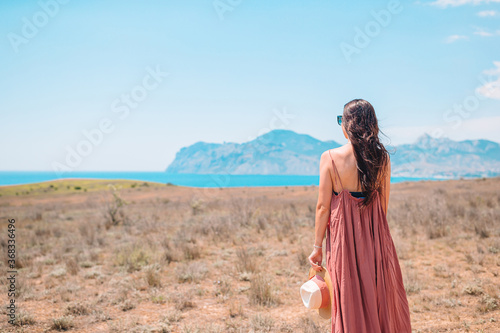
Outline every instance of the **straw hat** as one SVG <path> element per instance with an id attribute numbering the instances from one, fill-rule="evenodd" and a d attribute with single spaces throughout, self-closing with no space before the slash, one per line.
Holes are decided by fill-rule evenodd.
<path id="1" fill-rule="evenodd" d="M 311 267 L 309 273 L 309 280 L 303 284 L 300 289 L 300 293 L 304 304 L 308 309 L 317 309 L 320 316 L 325 319 L 331 319 L 331 307 L 333 295 L 332 283 L 328 272 L 325 267 L 321 266 L 322 270 L 318 272 Z"/>

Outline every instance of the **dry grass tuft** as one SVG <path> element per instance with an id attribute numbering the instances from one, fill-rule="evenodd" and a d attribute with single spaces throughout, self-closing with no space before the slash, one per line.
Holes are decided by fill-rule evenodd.
<path id="1" fill-rule="evenodd" d="M 171 295 L 169 301 L 174 304 L 176 310 L 181 311 L 183 311 L 197 307 L 196 306 L 196 304 L 193 299 L 194 298 L 192 293 L 190 292 L 181 293 L 183 292 L 178 292 Z M 180 314 L 179 317 L 177 318 L 180 318 Z"/>
<path id="2" fill-rule="evenodd" d="M 63 316 L 52 320 L 51 330 L 52 329 L 60 331 L 65 331 L 69 330 L 74 327 L 73 320 L 73 316 Z"/>
<path id="3" fill-rule="evenodd" d="M 245 247 L 239 247 L 236 251 L 237 260 L 236 265 L 238 272 L 243 273 L 245 272 L 250 273 L 254 273 L 258 272 L 258 268 L 257 261 L 255 255 L 255 253 L 250 251 L 250 250 Z"/>
<path id="4" fill-rule="evenodd" d="M 37 322 L 36 321 L 31 313 L 28 312 L 23 310 L 18 310 L 18 312 L 14 321 L 14 325 L 17 326 L 22 326 L 33 325 Z"/>
<path id="5" fill-rule="evenodd" d="M 85 304 L 78 302 L 70 304 L 66 307 L 66 314 L 69 315 L 78 315 L 76 316 L 86 315 L 90 314 L 90 310 L 88 306 Z"/>
<path id="6" fill-rule="evenodd" d="M 149 286 L 157 288 L 161 288 L 162 286 L 161 280 L 161 276 L 159 272 L 159 267 L 157 266 L 152 265 L 147 268 L 145 275 L 146 282 L 147 282 Z"/>
<path id="7" fill-rule="evenodd" d="M 275 324 L 275 320 L 267 315 L 262 315 L 259 313 L 251 317 L 250 321 L 251 329 L 255 332 L 270 332 L 272 331 Z"/>
<path id="8" fill-rule="evenodd" d="M 250 294 L 250 301 L 254 304 L 266 306 L 275 306 L 279 304 L 279 300 L 276 296 L 273 287 L 270 280 L 267 275 L 261 274 L 255 274 L 251 281 Z"/>
<path id="9" fill-rule="evenodd" d="M 322 329 L 312 318 L 308 316 L 309 317 L 302 317 L 299 322 L 297 326 L 297 330 L 300 332 L 307 333 L 321 333 Z"/>
<path id="10" fill-rule="evenodd" d="M 118 251 L 115 258 L 115 263 L 116 265 L 124 267 L 128 273 L 140 270 L 144 266 L 148 265 L 151 260 L 151 256 L 144 246 L 139 242 L 135 242 L 134 244 L 125 246 Z"/>
<path id="11" fill-rule="evenodd" d="M 188 282 L 192 282 L 197 283 L 203 280 L 207 274 L 208 270 L 203 262 L 191 262 L 182 264 L 176 268 L 176 272 L 177 278 L 180 283 Z"/>

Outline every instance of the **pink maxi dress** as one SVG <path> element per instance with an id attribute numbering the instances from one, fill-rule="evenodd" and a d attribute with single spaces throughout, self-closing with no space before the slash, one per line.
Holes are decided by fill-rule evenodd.
<path id="1" fill-rule="evenodd" d="M 328 222 L 326 237 L 326 266 L 331 278 L 333 286 L 332 313 L 331 319 L 332 333 L 411 333 L 411 326 L 409 308 L 399 263 L 394 245 L 378 192 L 372 203 L 361 212 L 357 206 L 358 202 L 364 199 L 355 197 L 343 188 L 338 172 L 332 157 L 332 162 L 336 178 L 339 182 L 341 191 L 336 195 L 332 192 L 331 213 Z"/>

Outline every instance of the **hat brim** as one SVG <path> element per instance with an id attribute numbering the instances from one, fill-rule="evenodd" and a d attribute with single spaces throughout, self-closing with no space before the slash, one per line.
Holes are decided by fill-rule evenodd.
<path id="1" fill-rule="evenodd" d="M 322 266 L 322 270 L 318 272 L 319 271 L 315 271 L 311 266 L 309 273 L 309 279 L 315 275 L 321 276 L 324 279 L 329 291 L 330 297 L 330 302 L 329 302 L 327 307 L 317 309 L 320 317 L 326 319 L 330 319 L 331 317 L 331 308 L 333 297 L 332 281 L 326 268 Z"/>

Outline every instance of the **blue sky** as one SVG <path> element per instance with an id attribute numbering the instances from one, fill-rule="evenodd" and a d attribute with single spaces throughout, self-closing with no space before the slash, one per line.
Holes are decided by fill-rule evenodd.
<path id="1" fill-rule="evenodd" d="M 43 0 L 0 2 L 0 86 L 2 93 L 1 116 L 0 170 L 51 170 L 65 167 L 69 170 L 164 170 L 180 148 L 198 142 L 244 142 L 274 128 L 284 128 L 325 140 L 346 142 L 335 120 L 345 103 L 354 98 L 364 98 L 374 105 L 383 131 L 390 137 L 392 144 L 412 142 L 424 132 L 457 140 L 482 138 L 500 141 L 500 1 L 452 0 L 410 2 L 386 1 L 294 1 L 279 2 L 238 0 L 149 1 L 145 2 Z"/>

